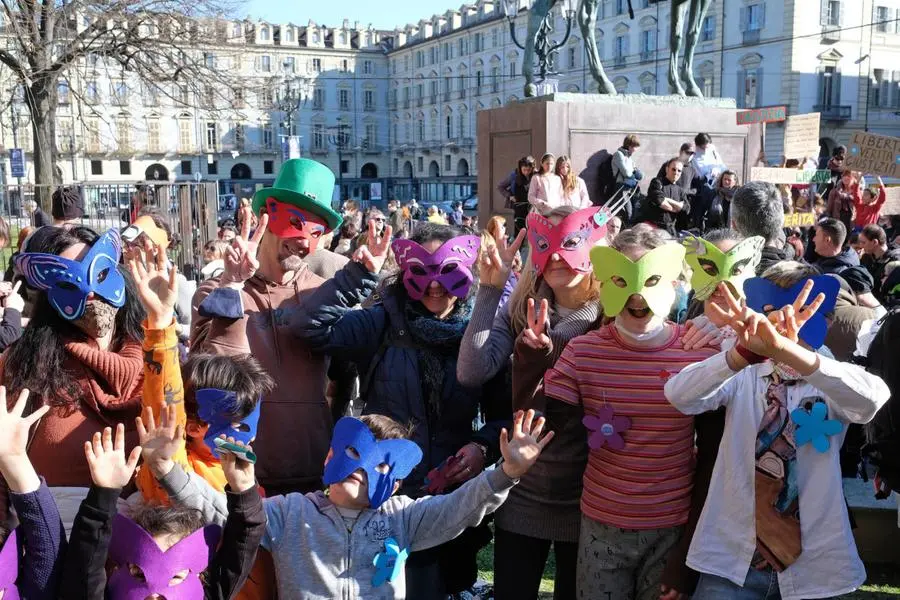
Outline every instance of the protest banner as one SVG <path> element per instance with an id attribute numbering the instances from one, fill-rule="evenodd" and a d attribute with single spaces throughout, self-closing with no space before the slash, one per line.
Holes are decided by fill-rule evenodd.
<path id="1" fill-rule="evenodd" d="M 900 187 L 895 186 L 886 188 L 886 201 L 882 208 L 881 213 L 883 215 L 900 215 Z"/>
<path id="2" fill-rule="evenodd" d="M 852 132 L 844 165 L 847 168 L 867 174 L 881 175 L 887 177 L 900 177 L 900 138 L 878 135 L 860 131 Z"/>
<path id="3" fill-rule="evenodd" d="M 757 123 L 780 122 L 786 120 L 786 106 L 778 106 L 774 107 L 767 107 L 736 112 L 737 125 L 748 125 Z"/>
<path id="4" fill-rule="evenodd" d="M 796 212 L 791 214 L 785 215 L 785 228 L 806 227 L 815 226 L 815 213 L 811 212 Z"/>
<path id="5" fill-rule="evenodd" d="M 831 175 L 829 170 L 807 170 L 761 167 L 751 167 L 751 181 L 758 181 L 767 182 L 775 184 L 798 184 L 825 183 L 829 181 Z"/>
<path id="6" fill-rule="evenodd" d="M 820 113 L 809 113 L 811 114 L 794 115 L 787 117 L 785 122 L 784 139 L 784 156 L 789 159 L 795 159 L 802 160 L 808 157 L 816 158 L 819 154 L 820 124 Z"/>

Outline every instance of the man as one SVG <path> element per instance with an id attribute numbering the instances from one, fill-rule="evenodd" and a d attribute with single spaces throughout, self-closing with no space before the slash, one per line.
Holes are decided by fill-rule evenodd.
<path id="1" fill-rule="evenodd" d="M 462 222 L 464 214 L 462 208 L 462 202 L 457 201 L 452 204 L 452 210 L 448 217 L 448 223 L 453 226 L 462 226 Z"/>
<path id="2" fill-rule="evenodd" d="M 691 164 L 694 170 L 694 176 L 696 191 L 694 206 L 692 213 L 693 226 L 703 231 L 706 227 L 707 214 L 716 195 L 716 184 L 720 176 L 727 168 L 722 158 L 715 147 L 709 133 L 698 133 L 694 139 L 696 151 L 693 156 Z"/>
<path id="3" fill-rule="evenodd" d="M 333 419 L 325 394 L 327 360 L 311 353 L 287 331 L 291 313 L 303 309 L 303 301 L 325 281 L 310 270 L 303 260 L 316 252 L 320 237 L 340 226 L 343 218 L 329 206 L 336 177 L 327 167 L 310 159 L 291 159 L 283 165 L 273 186 L 259 190 L 254 197 L 253 210 L 260 218 L 259 227 L 250 240 L 246 225 L 230 249 L 221 278 L 204 282 L 193 297 L 192 351 L 226 354 L 253 354 L 276 381 L 277 388 L 263 400 L 258 437 L 254 445 L 258 458 L 258 479 L 269 495 L 319 490 L 324 460 L 329 448 Z"/>
<path id="4" fill-rule="evenodd" d="M 403 216 L 400 201 L 395 199 L 388 202 L 387 206 L 389 213 L 389 223 L 392 228 L 395 236 L 404 228 Z"/>
<path id="5" fill-rule="evenodd" d="M 423 212 L 421 206 L 417 202 L 416 198 L 412 198 L 410 201 L 408 206 L 410 214 L 411 219 L 415 221 L 422 220 L 423 216 Z"/>
<path id="6" fill-rule="evenodd" d="M 85 214 L 83 199 L 80 192 L 77 188 L 67 187 L 60 187 L 53 193 L 51 211 L 54 226 L 66 228 L 70 228 L 80 224 L 80 220 Z"/>
<path id="7" fill-rule="evenodd" d="M 745 237 L 760 236 L 766 240 L 766 244 L 762 251 L 760 263 L 755 271 L 760 277 L 765 270 L 781 261 L 793 259 L 793 254 L 786 253 L 783 228 L 784 224 L 784 214 L 780 194 L 774 184 L 762 182 L 749 182 L 735 192 L 731 206 L 731 220 L 733 228 Z"/>
<path id="8" fill-rule="evenodd" d="M 815 255 L 813 262 L 823 273 L 840 275 L 847 268 L 860 266 L 858 255 L 852 248 L 843 248 L 847 235 L 847 229 L 841 221 L 831 218 L 823 218 L 816 226 L 816 230 L 813 240 Z"/>
<path id="9" fill-rule="evenodd" d="M 882 227 L 876 224 L 870 224 L 863 227 L 858 237 L 858 245 L 862 252 L 861 264 L 867 269 L 872 276 L 876 284 L 876 288 L 879 288 L 884 277 L 885 266 L 890 262 L 900 260 L 900 248 L 888 246 L 886 233 Z M 878 295 L 881 300 L 880 293 Z"/>
<path id="10" fill-rule="evenodd" d="M 687 192 L 678 183 L 683 171 L 683 166 L 678 158 L 672 158 L 667 163 L 665 177 L 656 177 L 651 181 L 641 220 L 650 223 L 659 228 L 667 231 L 674 236 L 679 228 L 687 221 L 682 215 L 686 216 L 690 211 L 690 205 L 687 199 Z"/>
<path id="11" fill-rule="evenodd" d="M 686 142 L 681 145 L 679 152 L 678 159 L 683 165 L 683 169 L 680 177 L 677 182 L 685 191 L 688 197 L 689 203 L 696 191 L 694 184 L 694 178 L 695 172 L 691 162 L 695 153 L 694 146 L 691 142 Z M 657 177 L 665 177 L 668 161 L 662 164 L 658 173 Z"/>
<path id="12" fill-rule="evenodd" d="M 624 186 L 630 189 L 637 187 L 638 183 L 643 177 L 642 172 L 634 165 L 633 154 L 640 146 L 640 142 L 637 136 L 633 134 L 629 134 L 624 138 L 622 146 L 617 150 L 612 159 L 612 170 L 615 177 L 617 186 Z"/>

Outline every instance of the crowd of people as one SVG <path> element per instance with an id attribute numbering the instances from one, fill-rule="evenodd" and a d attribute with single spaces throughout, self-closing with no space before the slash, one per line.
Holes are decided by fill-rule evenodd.
<path id="1" fill-rule="evenodd" d="M 852 248 L 843 221 L 826 217 L 815 227 L 812 256 L 785 230 L 783 191 L 759 181 L 740 186 L 703 133 L 660 170 L 638 212 L 632 218 L 593 202 L 567 157 L 522 160 L 502 186 L 515 222 L 493 215 L 482 230 L 456 206 L 444 223 L 413 203 L 363 211 L 350 200 L 337 212 L 330 204 L 335 175 L 316 160 L 287 160 L 273 184 L 239 207 L 235 224 L 204 247 L 205 264 L 197 289 L 180 275 L 166 253 L 174 239 L 163 214 L 145 207 L 127 228 L 95 233 L 61 210 L 69 192 L 54 195 L 54 223 L 37 228 L 20 241 L 4 302 L 0 404 L 0 518 L 10 526 L 0 551 L 0 593 L 27 598 L 285 598 L 472 598 L 479 551 L 493 539 L 494 599 L 536 599 L 551 548 L 555 555 L 554 597 L 656 600 L 832 597 L 852 591 L 865 581 L 841 487 L 853 429 L 872 420 L 891 395 L 883 379 L 850 361 L 860 337 L 873 332 L 886 296 L 870 282 L 900 275 L 886 231 L 867 222 Z M 617 184 L 636 185 L 643 177 L 634 160 L 639 141 L 631 135 L 610 161 Z"/>

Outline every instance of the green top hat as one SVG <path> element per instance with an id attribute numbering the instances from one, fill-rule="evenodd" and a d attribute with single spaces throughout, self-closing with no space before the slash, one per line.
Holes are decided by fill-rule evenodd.
<path id="1" fill-rule="evenodd" d="M 287 160 L 282 166 L 272 187 L 259 189 L 254 195 L 252 209 L 258 216 L 268 197 L 273 197 L 280 201 L 308 211 L 324 219 L 330 230 L 337 230 L 342 222 L 342 216 L 330 207 L 335 183 L 335 176 L 329 168 L 314 160 L 300 158 Z"/>

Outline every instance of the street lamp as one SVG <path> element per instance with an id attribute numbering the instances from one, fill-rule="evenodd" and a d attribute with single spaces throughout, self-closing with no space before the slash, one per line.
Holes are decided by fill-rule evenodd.
<path id="1" fill-rule="evenodd" d="M 277 109 L 285 115 L 285 121 L 280 124 L 285 129 L 288 142 L 294 134 L 294 113 L 307 103 L 312 89 L 312 82 L 310 78 L 303 76 L 298 76 L 294 77 L 286 77 L 277 99 Z M 292 66 L 291 62 L 286 60 L 284 64 L 286 70 Z"/>
<path id="2" fill-rule="evenodd" d="M 329 136 L 329 142 L 334 145 L 337 151 L 339 160 L 338 167 L 339 202 L 343 202 L 344 198 L 343 181 L 343 170 L 342 166 L 343 160 L 343 154 L 350 143 L 349 134 L 345 131 L 350 127 L 348 123 L 339 122 L 336 126 L 328 128 L 333 132 Z"/>
<path id="3" fill-rule="evenodd" d="M 515 19 L 519 11 L 520 0 L 502 0 L 502 9 L 508 21 L 511 38 L 514 44 L 525 52 L 523 60 L 524 74 L 526 79 L 525 96 L 534 96 L 537 92 L 532 83 L 533 73 L 527 71 L 532 64 L 529 55 L 532 51 L 537 57 L 540 82 L 552 88 L 548 91 L 553 91 L 555 81 L 548 81 L 546 76 L 556 74 L 554 67 L 557 51 L 566 44 L 570 36 L 572 27 L 576 12 L 578 0 L 536 0 L 530 11 L 540 14 L 543 10 L 546 14 L 535 32 L 528 32 L 533 38 L 528 38 L 523 46 L 517 39 Z M 566 31 L 562 40 L 558 43 L 554 43 L 550 38 L 553 31 L 555 19 L 552 9 L 557 3 L 561 4 L 563 17 L 566 23 Z"/>

